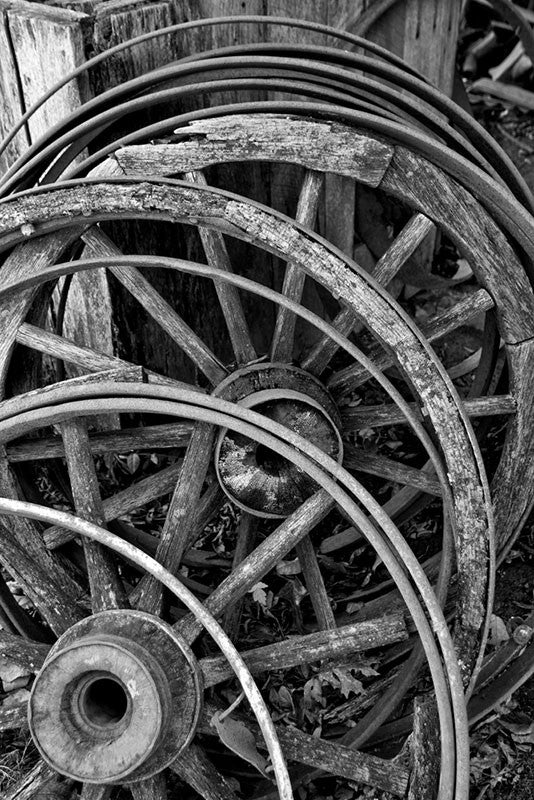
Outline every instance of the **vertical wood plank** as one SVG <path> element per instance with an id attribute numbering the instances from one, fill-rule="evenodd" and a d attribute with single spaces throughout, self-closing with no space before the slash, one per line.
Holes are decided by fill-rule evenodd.
<path id="1" fill-rule="evenodd" d="M 15 61 L 19 72 L 24 106 L 28 107 L 38 100 L 46 90 L 85 60 L 82 24 L 89 19 L 87 15 L 67 9 L 61 9 L 22 0 L 0 0 L 0 9 L 6 13 Z M 82 77 L 64 87 L 27 121 L 32 142 L 66 114 L 79 106 L 88 96 L 88 81 Z"/>
<path id="2" fill-rule="evenodd" d="M 2 56 L 0 60 L 0 96 L 2 100 L 2 114 L 0 118 L 0 136 L 3 138 L 20 118 L 24 112 L 24 103 L 20 84 L 17 64 L 12 44 L 6 7 L 0 6 L 0 52 Z M 27 149 L 30 140 L 26 126 L 17 135 L 8 147 L 4 154 L 0 155 L 0 175 L 4 174 L 14 161 Z"/>

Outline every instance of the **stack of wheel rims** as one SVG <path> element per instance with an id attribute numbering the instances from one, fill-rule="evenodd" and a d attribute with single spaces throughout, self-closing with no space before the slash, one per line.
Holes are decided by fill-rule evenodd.
<path id="1" fill-rule="evenodd" d="M 5 793 L 8 798 L 36 797 L 48 786 L 84 798 L 128 797 L 162 800 L 179 791 L 207 798 L 335 795 L 347 785 L 356 797 L 468 798 L 468 705 L 483 663 L 496 567 L 516 538 L 531 506 L 534 301 L 531 260 L 534 249 L 533 200 L 514 166 L 473 119 L 392 54 L 360 38 L 305 21 L 269 18 L 270 26 L 317 36 L 316 46 L 262 42 L 195 54 L 105 92 L 59 123 L 19 158 L 1 182 L 0 247 L 4 259 L 0 283 L 1 461 L 0 598 L 2 657 L 31 675 L 28 687 L 0 707 L 0 730 L 28 729 L 40 759 Z M 63 302 L 74 274 L 104 269 L 129 297 L 139 325 L 157 325 L 169 339 L 168 371 L 151 352 L 106 354 L 62 335 L 60 310 L 53 330 L 46 312 L 53 287 L 61 280 Z M 240 174 L 289 166 L 302 184 L 289 215 L 239 191 Z M 180 25 L 123 43 L 74 72 L 159 37 L 230 22 L 221 18 Z M 357 207 L 345 253 L 327 238 L 329 216 L 352 203 Z M 203 312 L 190 315 L 157 291 L 163 276 L 184 286 Z M 169 107 L 201 95 L 205 108 L 169 115 Z M 427 267 L 428 238 L 437 243 L 439 274 Z M 131 485 L 114 479 L 114 464 L 131 464 Z M 262 17 L 238 17 L 234 24 L 256 25 Z M 161 230 L 175 247 L 157 249 Z M 280 99 L 250 100 L 255 91 Z"/>

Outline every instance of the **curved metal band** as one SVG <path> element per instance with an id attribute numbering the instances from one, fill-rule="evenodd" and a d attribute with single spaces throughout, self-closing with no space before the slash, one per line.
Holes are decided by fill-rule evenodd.
<path id="1" fill-rule="evenodd" d="M 287 27 L 308 30 L 334 37 L 368 51 L 391 63 L 396 64 L 422 80 L 426 80 L 419 72 L 390 51 L 360 36 L 330 26 L 299 19 L 259 15 L 232 16 L 208 18 L 169 26 L 127 40 L 89 59 L 55 84 L 34 103 L 11 129 L 0 143 L 0 156 L 8 145 L 25 124 L 45 102 L 75 78 L 87 72 L 94 67 L 120 53 L 150 41 L 179 32 L 223 25 L 243 25 L 263 23 L 277 27 Z"/>
<path id="2" fill-rule="evenodd" d="M 275 69 L 290 69 L 297 75 L 321 76 L 323 80 L 335 79 L 349 86 L 354 83 L 365 89 L 366 82 L 349 70 L 326 64 L 317 64 L 298 57 L 286 58 L 261 54 L 263 45 L 258 45 L 260 55 L 218 57 L 219 52 L 204 54 L 193 62 L 186 59 L 172 66 L 149 73 L 106 92 L 90 101 L 53 128 L 22 155 L 0 183 L 3 192 L 13 189 L 22 176 L 27 175 L 31 167 L 35 171 L 40 167 L 44 171 L 42 159 L 47 152 L 50 160 L 71 141 L 77 141 L 87 130 L 95 131 L 112 122 L 119 115 L 123 117 L 129 107 L 132 111 L 148 102 L 147 98 L 139 97 L 145 88 L 153 91 L 158 84 L 208 71 L 240 70 L 244 75 L 259 68 L 267 69 L 267 76 Z M 469 151 L 472 156 L 478 149 L 494 167 L 497 173 L 508 179 L 515 192 L 527 206 L 532 208 L 534 203 L 523 180 L 508 158 L 483 128 L 470 130 L 474 120 L 461 109 L 455 114 L 456 105 L 433 89 L 434 94 L 443 99 L 443 104 L 434 99 L 438 110 L 451 116 L 451 123 L 465 127 L 467 138 L 475 148 Z M 340 59 L 343 66 L 367 67 L 371 74 L 388 78 L 382 72 L 385 65 L 362 56 L 363 62 L 354 64 L 335 49 L 330 48 L 334 62 Z M 412 111 L 416 111 L 432 126 L 437 124 L 416 96 L 410 99 Z M 389 79 L 398 80 L 398 85 L 406 91 L 410 89 L 411 83 L 405 84 L 400 78 L 403 74 L 401 70 L 393 68 L 394 72 Z M 372 84 L 380 96 L 389 93 L 378 81 Z M 122 97 L 126 99 L 133 93 L 139 98 L 123 105 L 118 105 Z M 419 80 L 413 88 L 416 93 L 427 84 Z M 392 99 L 403 104 L 402 99 L 393 89 Z M 461 140 L 451 131 L 456 146 L 461 145 Z M 81 123 L 72 130 L 72 123 L 77 121 Z M 300 49 L 295 46 L 292 52 L 299 53 Z M 87 136 L 83 139 L 85 144 L 90 140 Z M 448 131 L 443 125 L 442 135 Z M 105 111 L 108 100 L 111 107 Z M 427 101 L 432 102 L 433 94 Z"/>

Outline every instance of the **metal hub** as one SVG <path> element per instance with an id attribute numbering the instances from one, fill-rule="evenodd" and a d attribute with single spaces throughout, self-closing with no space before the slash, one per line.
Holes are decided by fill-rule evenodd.
<path id="1" fill-rule="evenodd" d="M 285 426 L 315 445 L 329 456 L 341 463 L 343 453 L 338 411 L 331 397 L 323 385 L 313 376 L 298 368 L 282 364 L 257 364 L 235 372 L 218 386 L 215 394 L 246 406 Z M 222 488 L 232 501 L 251 514 L 262 517 L 277 518 L 288 516 L 319 488 L 308 476 L 277 453 L 241 434 L 224 430 L 220 433 L 216 448 L 215 463 L 217 475 Z"/>
<path id="2" fill-rule="evenodd" d="M 74 626 L 58 640 L 34 682 L 29 704 L 29 723 L 32 736 L 43 757 L 53 769 L 76 780 L 92 783 L 134 782 L 151 776 L 165 768 L 191 740 L 196 728 L 201 707 L 201 673 L 188 646 L 167 624 L 156 618 L 138 611 L 121 610 L 102 612 L 86 619 Z"/>

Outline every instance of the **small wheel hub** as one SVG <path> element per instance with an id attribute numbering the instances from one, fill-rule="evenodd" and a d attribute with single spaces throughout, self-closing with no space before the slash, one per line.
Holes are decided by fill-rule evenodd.
<path id="1" fill-rule="evenodd" d="M 342 444 L 338 411 L 331 397 L 323 385 L 313 376 L 298 368 L 283 364 L 262 364 L 250 366 L 234 373 L 219 385 L 215 393 L 225 398 L 249 407 L 298 434 L 337 461 L 342 461 Z M 288 516 L 319 488 L 311 478 L 276 452 L 239 433 L 223 430 L 219 435 L 215 457 L 216 472 L 222 488 L 232 501 L 251 514 L 262 517 L 277 518 Z"/>
<path id="2" fill-rule="evenodd" d="M 86 619 L 74 626 L 56 643 L 34 682 L 29 704 L 29 723 L 32 736 L 43 757 L 53 769 L 76 780 L 93 783 L 135 782 L 151 776 L 165 768 L 189 743 L 195 731 L 201 707 L 201 675 L 194 657 L 186 643 L 165 622 L 141 612 L 121 610 L 102 612 Z"/>

